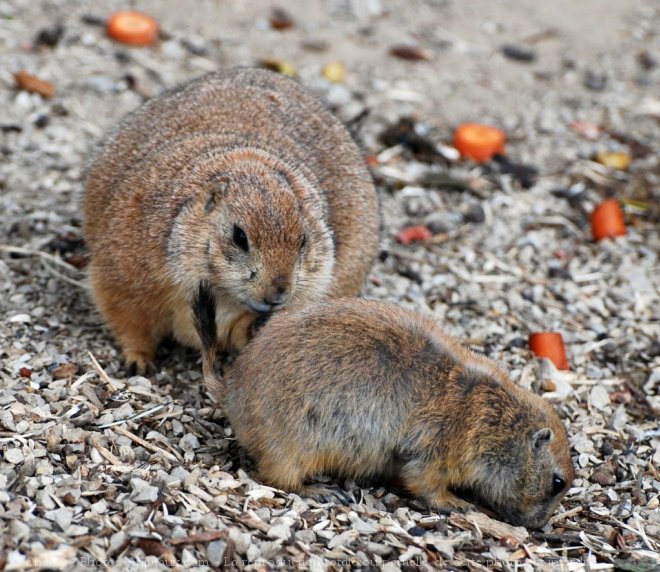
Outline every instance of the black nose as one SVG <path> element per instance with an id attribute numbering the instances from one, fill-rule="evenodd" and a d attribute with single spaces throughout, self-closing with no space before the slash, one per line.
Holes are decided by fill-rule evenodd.
<path id="1" fill-rule="evenodd" d="M 282 304 L 286 299 L 288 288 L 288 279 L 286 275 L 281 274 L 273 278 L 271 292 L 262 299 L 265 305 L 276 306 Z"/>
<path id="2" fill-rule="evenodd" d="M 285 295 L 285 291 L 279 292 L 276 295 L 264 297 L 263 303 L 272 307 L 280 306 L 284 301 L 286 297 Z"/>

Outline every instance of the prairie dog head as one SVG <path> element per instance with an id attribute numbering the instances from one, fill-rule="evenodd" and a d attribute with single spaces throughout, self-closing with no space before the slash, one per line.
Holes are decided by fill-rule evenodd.
<path id="1" fill-rule="evenodd" d="M 540 397 L 532 394 L 526 395 L 521 400 L 501 398 L 498 392 L 498 401 L 494 410 L 489 413 L 493 422 L 497 419 L 502 428 L 499 434 L 482 419 L 480 425 L 482 431 L 489 431 L 494 434 L 483 437 L 484 444 L 476 461 L 476 481 L 472 488 L 478 499 L 501 515 L 510 523 L 531 528 L 540 528 L 546 523 L 571 485 L 573 478 L 573 470 L 566 433 L 555 411 Z"/>
<path id="2" fill-rule="evenodd" d="M 196 214 L 202 220 L 188 219 L 193 231 L 204 235 L 195 239 L 198 248 L 203 237 L 203 266 L 198 266 L 195 278 L 207 278 L 222 300 L 230 299 L 233 304 L 258 313 L 269 313 L 290 305 L 322 298 L 329 290 L 334 262 L 334 246 L 331 232 L 325 220 L 325 204 L 323 198 L 307 180 L 275 160 L 258 152 L 243 151 L 224 161 L 221 169 L 207 181 Z"/>

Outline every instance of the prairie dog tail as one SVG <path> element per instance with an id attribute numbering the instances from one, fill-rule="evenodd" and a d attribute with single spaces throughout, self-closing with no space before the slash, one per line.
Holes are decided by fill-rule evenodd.
<path id="1" fill-rule="evenodd" d="M 200 338 L 202 350 L 203 376 L 207 388 L 219 405 L 224 406 L 226 388 L 222 373 L 216 374 L 215 366 L 218 344 L 216 318 L 216 302 L 215 295 L 211 286 L 207 280 L 202 279 L 193 297 L 192 304 L 193 319 L 196 331 Z"/>

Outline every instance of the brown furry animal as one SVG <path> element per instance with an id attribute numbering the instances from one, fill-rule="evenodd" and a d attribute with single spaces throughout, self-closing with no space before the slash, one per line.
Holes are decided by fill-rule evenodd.
<path id="1" fill-rule="evenodd" d="M 99 149 L 88 175 L 84 207 L 84 235 L 91 252 L 89 273 L 94 299 L 124 351 L 126 361 L 142 370 L 152 361 L 157 345 L 169 333 L 186 345 L 198 346 L 188 303 L 200 279 L 207 279 L 216 291 L 219 343 L 224 350 L 239 350 L 245 345 L 257 315 L 329 297 L 357 295 L 375 254 L 378 237 L 378 211 L 375 191 L 361 154 L 344 126 L 297 82 L 266 70 L 240 68 L 225 72 L 209 74 L 150 101 L 124 119 Z"/>
<path id="2" fill-rule="evenodd" d="M 223 407 L 239 442 L 256 458 L 261 479 L 276 487 L 322 498 L 330 492 L 327 486 L 305 484 L 313 476 L 325 473 L 356 478 L 383 475 L 399 478 L 407 490 L 425 499 L 433 509 L 464 509 L 470 505 L 454 493 L 465 488 L 512 524 L 539 528 L 546 522 L 569 487 L 574 475 L 565 430 L 553 408 L 538 396 L 514 384 L 491 360 L 473 353 L 443 331 L 431 317 L 425 317 L 391 304 L 357 299 L 347 299 L 312 305 L 299 312 L 285 312 L 272 318 L 239 355 L 224 380 L 214 374 L 215 349 L 213 292 L 202 282 L 193 303 L 196 325 L 202 340 L 204 373 L 208 388 Z"/>

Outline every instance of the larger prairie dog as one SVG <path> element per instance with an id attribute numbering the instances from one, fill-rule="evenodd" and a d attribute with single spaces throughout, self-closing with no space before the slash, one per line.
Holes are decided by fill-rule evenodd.
<path id="1" fill-rule="evenodd" d="M 200 345 L 190 317 L 189 300 L 200 279 L 207 279 L 216 293 L 219 346 L 228 351 L 244 347 L 256 318 L 285 307 L 298 307 L 327 297 L 357 296 L 375 254 L 378 238 L 378 210 L 375 189 L 360 152 L 345 127 L 296 81 L 265 70 L 239 68 L 207 75 L 157 97 L 126 117 L 102 144 L 89 171 L 84 206 L 84 236 L 91 252 L 89 276 L 95 301 L 121 346 L 127 362 L 142 370 L 152 362 L 158 343 L 168 334 L 188 346 Z"/>
<path id="2" fill-rule="evenodd" d="M 272 486 L 321 499 L 330 492 L 327 486 L 309 483 L 316 475 L 327 474 L 358 478 L 386 475 L 397 477 L 410 492 L 425 499 L 433 509 L 463 509 L 470 506 L 454 493 L 464 488 L 510 523 L 535 528 L 546 522 L 571 484 L 573 474 L 566 432 L 554 409 L 538 396 L 512 383 L 493 361 L 473 353 L 443 331 L 431 317 L 422 316 L 392 304 L 356 299 L 346 299 L 314 304 L 298 312 L 285 312 L 271 318 L 242 352 L 224 378 L 215 374 L 215 304 L 212 291 L 202 282 L 192 305 L 203 346 L 204 376 L 210 391 L 224 409 L 239 442 L 256 460 L 260 478 Z"/>

